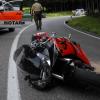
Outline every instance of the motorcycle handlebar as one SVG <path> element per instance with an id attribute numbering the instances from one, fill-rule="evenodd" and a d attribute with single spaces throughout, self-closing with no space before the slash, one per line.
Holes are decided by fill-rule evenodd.
<path id="1" fill-rule="evenodd" d="M 54 38 L 55 34 L 56 33 L 52 34 L 53 35 L 49 37 L 51 38 L 49 38 L 45 41 L 44 42 L 40 42 L 41 45 L 43 45 L 47 43 L 53 38 Z"/>
<path id="2" fill-rule="evenodd" d="M 31 42 L 31 46 L 32 46 L 35 48 L 44 46 L 51 40 L 52 40 L 53 37 L 54 39 L 56 32 L 52 32 L 52 34 L 47 40 L 43 42 L 42 40 L 42 42 L 40 41 L 38 42 L 35 40 Z M 35 46 L 33 46 L 33 45 L 34 45 Z"/>

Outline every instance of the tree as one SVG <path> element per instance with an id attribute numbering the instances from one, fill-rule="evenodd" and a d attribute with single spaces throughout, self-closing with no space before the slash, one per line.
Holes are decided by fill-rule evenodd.
<path id="1" fill-rule="evenodd" d="M 86 0 L 86 8 L 89 16 L 90 15 L 94 16 L 97 15 L 95 16 L 100 15 L 100 0 Z"/>

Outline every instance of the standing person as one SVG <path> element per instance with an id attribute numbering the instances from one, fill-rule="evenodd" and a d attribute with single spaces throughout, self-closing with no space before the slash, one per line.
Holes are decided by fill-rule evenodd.
<path id="1" fill-rule="evenodd" d="M 43 8 L 42 5 L 37 1 L 39 0 L 34 0 L 35 2 L 32 6 L 31 11 L 31 15 L 32 13 L 36 26 L 37 30 L 41 30 L 42 24 L 42 12 Z"/>

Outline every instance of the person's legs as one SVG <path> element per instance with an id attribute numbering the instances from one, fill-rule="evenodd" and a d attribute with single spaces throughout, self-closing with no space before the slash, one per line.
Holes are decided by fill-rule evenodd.
<path id="1" fill-rule="evenodd" d="M 36 25 L 36 29 L 39 30 L 38 19 L 36 15 L 34 15 L 34 20 Z"/>
<path id="2" fill-rule="evenodd" d="M 41 11 L 37 11 L 36 13 L 35 11 L 34 19 L 37 29 L 37 30 L 41 30 L 42 24 Z"/>
<path id="3" fill-rule="evenodd" d="M 42 27 L 42 22 L 43 21 L 39 20 L 39 27 L 40 31 Z"/>
<path id="4" fill-rule="evenodd" d="M 38 17 L 38 22 L 39 28 L 41 31 L 42 25 L 42 20 L 41 16 L 42 12 L 40 10 Z"/>

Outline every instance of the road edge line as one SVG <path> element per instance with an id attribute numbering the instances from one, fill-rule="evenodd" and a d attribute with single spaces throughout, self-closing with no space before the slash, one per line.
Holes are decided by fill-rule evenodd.
<path id="1" fill-rule="evenodd" d="M 10 52 L 9 60 L 8 67 L 8 73 L 7 88 L 7 100 L 21 100 L 20 92 L 18 80 L 17 70 L 16 65 L 13 59 L 14 52 L 16 51 L 19 39 L 23 32 L 27 29 L 33 25 L 35 24 L 31 24 L 27 26 L 22 29 L 17 35 L 13 41 Z"/>
<path id="2" fill-rule="evenodd" d="M 81 33 L 91 37 L 96 39 L 100 40 L 100 38 L 89 34 L 81 31 L 74 28 L 73 28 L 67 24 L 66 23 L 64 20 L 64 25 L 73 30 Z"/>

